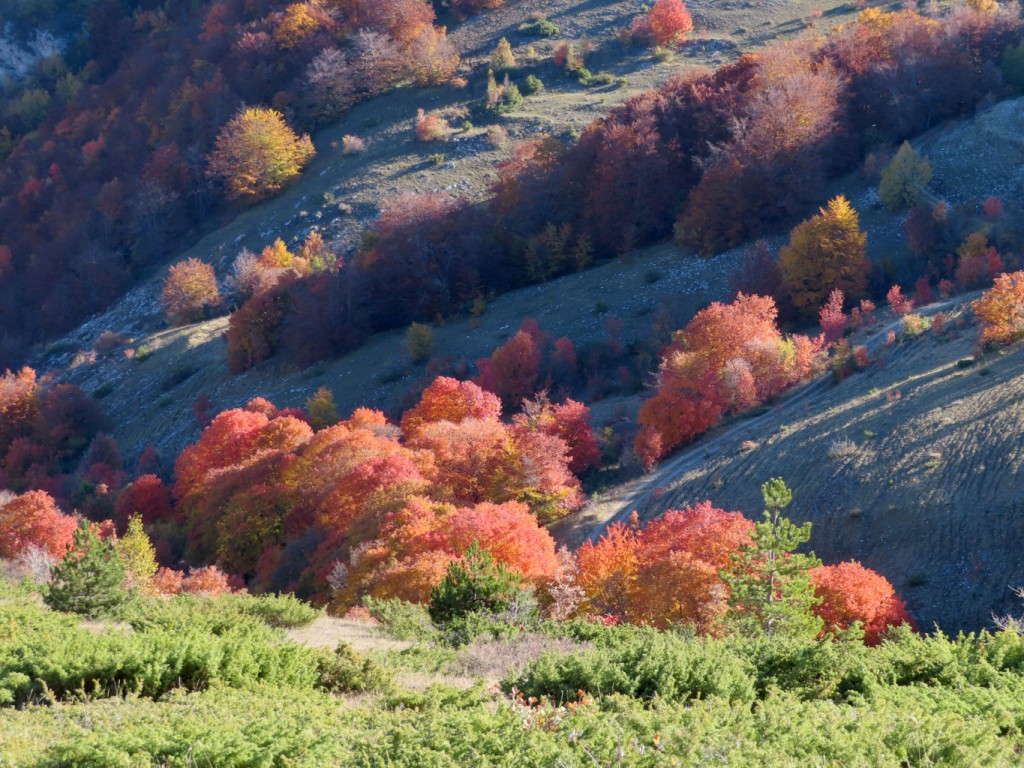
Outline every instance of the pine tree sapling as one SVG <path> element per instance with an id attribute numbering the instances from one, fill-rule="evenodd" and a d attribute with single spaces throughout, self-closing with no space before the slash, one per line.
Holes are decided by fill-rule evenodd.
<path id="1" fill-rule="evenodd" d="M 125 568 L 113 543 L 101 540 L 94 528 L 87 525 L 76 530 L 72 549 L 54 569 L 49 587 L 44 597 L 45 603 L 54 610 L 80 614 L 90 617 L 109 615 L 125 602 L 127 595 L 122 588 L 125 578 Z"/>
<path id="2" fill-rule="evenodd" d="M 799 554 L 795 551 L 810 539 L 811 523 L 798 527 L 780 513 L 792 501 L 792 492 L 780 477 L 768 481 L 761 487 L 766 509 L 763 521 L 756 524 L 751 544 L 744 546 L 734 557 L 730 571 L 722 574 L 731 588 L 730 604 L 732 617 L 740 629 L 746 633 L 779 636 L 815 638 L 822 632 L 823 622 L 812 610 L 822 601 L 817 595 L 809 571 L 822 565 L 814 554 Z"/>
<path id="3" fill-rule="evenodd" d="M 431 590 L 429 612 L 432 620 L 439 624 L 448 624 L 454 619 L 474 613 L 494 614 L 508 609 L 523 593 L 521 577 L 508 569 L 504 563 L 494 560 L 493 556 L 474 541 L 460 560 L 451 563 L 443 580 Z"/>

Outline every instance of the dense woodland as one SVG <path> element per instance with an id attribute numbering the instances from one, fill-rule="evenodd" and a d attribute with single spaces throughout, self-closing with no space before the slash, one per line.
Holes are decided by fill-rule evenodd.
<path id="1" fill-rule="evenodd" d="M 959 291 L 984 290 L 970 306 L 978 326 L 977 355 L 1024 339 L 1024 297 L 1019 210 L 995 197 L 953 208 L 928 201 L 931 165 L 904 140 L 1024 87 L 1020 10 L 977 1 L 936 20 L 912 11 L 863 10 L 858 24 L 747 55 L 715 72 L 688 72 L 616 109 L 570 142 L 542 136 L 514 145 L 486 202 L 474 206 L 435 193 L 390 199 L 356 254 L 342 254 L 318 234 L 239 255 L 228 278 L 194 258 L 163 273 L 162 307 L 170 324 L 194 324 L 231 305 L 226 364 L 236 374 L 279 354 L 300 366 L 352 349 L 377 330 L 406 327 L 406 352 L 425 372 L 394 408 L 340 414 L 327 387 L 298 407 L 281 408 L 261 397 L 218 413 L 204 397 L 194 403 L 198 438 L 173 457 L 149 448 L 127 462 L 98 401 L 53 375 L 18 366 L 0 376 L 0 765 L 416 765 L 683 764 L 1012 765 L 1024 749 L 1024 635 L 1019 618 L 999 618 L 996 634 L 924 635 L 890 581 L 858 562 L 822 563 L 813 553 L 813 529 L 785 517 L 799 484 L 764 477 L 762 510 L 724 510 L 702 500 L 643 523 L 635 516 L 612 521 L 574 550 L 558 546 L 550 527 L 581 509 L 600 472 L 633 478 L 725 421 L 764 407 L 812 378 L 853 376 L 922 333 L 949 334 L 944 313 L 920 310 Z M 459 59 L 436 20 L 498 8 L 502 0 L 277 2 L 240 0 L 184 5 L 84 0 L 55 9 L 43 0 L 21 0 L 0 12 L 12 35 L 46 27 L 68 40 L 64 55 L 45 61 L 0 115 L 0 362 L 18 360 L 28 348 L 109 303 L 205 228 L 295 182 L 315 152 L 309 133 L 361 100 L 401 84 L 438 84 L 454 76 Z M 650 337 L 623 345 L 617 318 L 605 317 L 603 339 L 579 347 L 530 320 L 476 364 L 434 357 L 430 322 L 459 311 L 485 312 L 484 296 L 551 279 L 671 236 L 696 254 L 712 254 L 801 220 L 776 254 L 761 241 L 747 251 L 730 301 L 712 302 L 689 317 L 659 316 Z M 903 263 L 870 263 L 857 210 L 842 195 L 821 204 L 827 182 L 859 166 L 901 221 L 908 254 Z M 627 32 L 642 44 L 673 45 L 694 26 L 681 0 L 658 0 Z M 375 627 L 370 651 L 314 648 L 291 631 L 333 621 L 332 628 Z M 648 385 L 636 417 L 595 428 L 588 405 L 612 391 L 634 396 Z M 105 350 L 139 354 L 117 334 L 105 333 Z M 429 137 L 437 119 L 421 110 L 415 130 Z M 573 68 L 573 49 L 560 47 L 557 66 Z M 487 100 L 513 88 L 492 78 Z"/>

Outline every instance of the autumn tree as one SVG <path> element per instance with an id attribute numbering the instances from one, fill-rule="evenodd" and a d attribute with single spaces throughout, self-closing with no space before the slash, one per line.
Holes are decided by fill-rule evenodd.
<path id="1" fill-rule="evenodd" d="M 879 197 L 893 212 L 911 207 L 919 201 L 922 193 L 932 176 L 932 169 L 928 160 L 921 157 L 905 140 L 887 167 L 882 171 L 879 189 Z"/>
<path id="2" fill-rule="evenodd" d="M 434 340 L 433 329 L 428 325 L 421 323 L 412 323 L 407 330 L 405 336 L 405 347 L 414 363 L 418 364 L 428 361 L 434 350 Z"/>
<path id="3" fill-rule="evenodd" d="M 646 15 L 636 19 L 633 25 L 633 33 L 642 39 L 648 39 L 656 45 L 665 46 L 674 44 L 693 29 L 693 20 L 685 5 L 684 0 L 657 0 Z"/>
<path id="4" fill-rule="evenodd" d="M 118 495 L 114 508 L 114 519 L 120 530 L 125 530 L 130 519 L 136 516 L 140 517 L 144 525 L 172 520 L 174 515 L 170 491 L 159 477 L 153 474 L 146 474 L 139 477 L 123 489 Z"/>
<path id="5" fill-rule="evenodd" d="M 988 240 L 982 232 L 974 232 L 969 235 L 957 250 L 957 264 L 955 272 L 956 285 L 962 290 L 973 290 L 988 285 L 1003 269 L 1002 259 L 994 246 L 989 245 Z"/>
<path id="6" fill-rule="evenodd" d="M 462 382 L 449 377 L 437 377 L 423 392 L 418 403 L 403 414 L 401 421 L 402 432 L 408 440 L 428 424 L 443 421 L 457 423 L 467 419 L 499 419 L 501 414 L 501 403 L 495 395 L 470 382 Z"/>
<path id="7" fill-rule="evenodd" d="M 825 632 L 837 632 L 845 630 L 859 622 L 864 633 L 864 643 L 870 647 L 881 643 L 881 635 L 890 627 L 905 624 L 914 625 L 903 600 L 897 595 L 891 583 L 881 575 L 855 561 L 850 561 L 831 566 L 820 566 L 809 571 L 816 595 L 821 601 L 813 610 L 823 620 Z"/>
<path id="8" fill-rule="evenodd" d="M 215 273 L 212 266 L 196 258 L 191 258 L 183 262 L 171 266 L 164 281 L 161 297 L 161 303 L 168 320 L 173 325 L 182 325 L 196 322 L 205 318 L 207 312 L 220 304 L 221 298 Z"/>
<path id="9" fill-rule="evenodd" d="M 310 425 L 315 430 L 321 429 L 332 426 L 337 423 L 339 419 L 332 391 L 326 387 L 320 387 L 306 402 L 306 411 Z"/>
<path id="10" fill-rule="evenodd" d="M 215 150 L 210 157 L 207 173 L 212 177 L 222 178 L 227 187 L 229 197 L 247 202 L 252 202 L 271 196 L 299 175 L 316 153 L 308 135 L 298 136 L 287 126 L 282 115 L 275 110 L 258 108 L 245 108 L 222 128 L 217 138 Z"/>
<path id="11" fill-rule="evenodd" d="M 115 548 L 124 568 L 125 576 L 123 587 L 128 590 L 136 590 L 142 593 L 150 593 L 153 588 L 153 582 L 158 569 L 155 549 L 144 529 L 141 516 L 132 516 L 128 522 L 126 533 L 115 541 Z"/>
<path id="12" fill-rule="evenodd" d="M 785 287 L 795 308 L 805 316 L 810 316 L 824 304 L 830 292 L 837 288 L 846 296 L 855 297 L 864 293 L 867 287 L 867 274 L 869 266 L 866 256 L 866 235 L 860 228 L 857 214 L 844 196 L 837 196 L 815 216 L 803 222 L 792 231 L 789 245 L 780 249 L 780 265 Z"/>
<path id="13" fill-rule="evenodd" d="M 499 396 L 506 408 L 517 408 L 524 398 L 530 397 L 535 393 L 539 380 L 543 338 L 538 331 L 524 323 L 523 327 L 507 342 L 494 351 L 491 357 L 477 360 L 477 366 L 480 373 L 473 381 L 479 386 Z"/>
<path id="14" fill-rule="evenodd" d="M 980 341 L 984 344 L 1002 345 L 1011 343 L 1024 336 L 1024 271 L 1001 274 L 995 278 L 993 287 L 972 303 L 972 309 L 979 320 Z"/>
<path id="15" fill-rule="evenodd" d="M 5 454 L 14 438 L 26 436 L 30 432 L 40 405 L 41 388 L 37 382 L 36 372 L 32 368 L 24 367 L 15 374 L 8 370 L 0 378 L 0 458 Z"/>
<path id="16" fill-rule="evenodd" d="M 822 631 L 823 621 L 813 610 L 822 601 L 815 593 L 809 571 L 822 565 L 814 555 L 799 554 L 796 550 L 810 539 L 811 523 L 798 527 L 780 513 L 792 501 L 792 492 L 780 478 L 774 478 L 761 486 L 766 509 L 761 522 L 756 524 L 751 543 L 743 546 L 733 558 L 726 579 L 731 589 L 730 604 L 732 616 L 742 631 L 753 634 L 815 638 Z"/>
<path id="17" fill-rule="evenodd" d="M 517 63 L 510 44 L 506 38 L 502 36 L 491 56 L 491 69 L 498 74 L 515 68 Z"/>
<path id="18" fill-rule="evenodd" d="M 76 519 L 63 513 L 49 494 L 42 491 L 29 491 L 21 495 L 5 499 L 0 492 L 0 558 L 13 559 L 20 553 L 30 547 L 40 548 L 57 558 L 63 557 L 71 546 L 74 534 L 78 527 Z"/>
<path id="19" fill-rule="evenodd" d="M 819 313 L 820 324 L 825 336 L 825 342 L 830 344 L 840 340 L 848 324 L 848 317 L 843 310 L 844 296 L 840 290 L 834 289 L 830 292 L 828 301 L 821 309 Z"/>
<path id="20" fill-rule="evenodd" d="M 578 583 L 584 593 L 583 609 L 593 614 L 610 614 L 622 620 L 665 628 L 673 624 L 688 624 L 704 634 L 721 631 L 721 621 L 728 607 L 729 590 L 720 573 L 730 567 L 732 557 L 748 544 L 754 526 L 739 513 L 719 510 L 706 501 L 682 510 L 671 510 L 642 529 L 633 521 L 628 525 L 614 523 L 597 542 L 587 542 L 577 551 Z"/>

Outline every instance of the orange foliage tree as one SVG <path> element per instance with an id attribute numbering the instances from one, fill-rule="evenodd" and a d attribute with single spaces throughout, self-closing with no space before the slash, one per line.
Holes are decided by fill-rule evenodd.
<path id="1" fill-rule="evenodd" d="M 644 17 L 640 17 L 635 20 L 633 27 L 633 33 L 642 38 L 648 38 L 655 44 L 661 46 L 670 45 L 679 41 L 682 37 L 693 29 L 693 20 L 685 5 L 684 0 L 657 0 Z"/>
<path id="2" fill-rule="evenodd" d="M 0 496 L 0 558 L 12 559 L 25 549 L 33 546 L 43 549 L 56 558 L 62 558 L 72 544 L 74 531 L 79 527 L 76 519 L 62 513 L 51 496 L 43 491 L 30 491 L 5 501 Z"/>
<path id="3" fill-rule="evenodd" d="M 792 231 L 789 245 L 782 248 L 779 254 L 780 267 L 786 289 L 795 308 L 809 318 L 824 304 L 830 292 L 836 288 L 849 297 L 858 297 L 866 291 L 869 265 L 866 256 L 866 234 L 860 230 L 858 215 L 845 197 L 839 196 L 830 201 L 818 214 L 800 224 Z"/>
<path id="4" fill-rule="evenodd" d="M 674 447 L 692 439 L 714 425 L 726 411 L 741 412 L 774 396 L 788 385 L 807 377 L 820 366 L 820 344 L 800 335 L 787 339 L 780 334 L 776 322 L 777 311 L 773 299 L 739 293 L 732 304 L 714 303 L 697 314 L 684 330 L 677 332 L 660 365 L 656 393 L 640 408 L 639 419 L 641 429 L 635 446 L 638 456 L 649 466 Z"/>
<path id="5" fill-rule="evenodd" d="M 706 501 L 685 510 L 670 510 L 641 530 L 633 519 L 629 526 L 619 523 L 612 525 L 597 543 L 587 542 L 577 552 L 578 582 L 585 595 L 583 610 L 599 614 L 608 614 L 630 622 L 665 627 L 672 623 L 691 624 L 704 633 L 718 632 L 720 620 L 728 608 L 728 587 L 718 574 L 729 567 L 732 555 L 749 542 L 753 524 L 739 513 L 719 510 Z"/>
<path id="6" fill-rule="evenodd" d="M 880 644 L 880 636 L 888 627 L 904 624 L 914 625 L 903 600 L 899 598 L 890 582 L 878 573 L 853 560 L 830 566 L 821 566 L 810 571 L 816 594 L 822 600 L 813 610 L 824 622 L 826 632 L 834 632 L 849 628 L 856 622 L 861 622 L 865 634 L 864 641 L 866 645 L 872 646 Z"/>
<path id="7" fill-rule="evenodd" d="M 207 172 L 209 176 L 222 179 L 227 187 L 229 197 L 246 201 L 254 201 L 271 196 L 299 175 L 303 167 L 308 164 L 316 152 L 308 135 L 298 136 L 287 126 L 281 113 L 270 109 L 248 108 L 242 110 L 221 129 L 216 141 L 216 147 L 210 156 Z"/>
<path id="8" fill-rule="evenodd" d="M 194 257 L 182 262 L 171 266 L 164 281 L 161 297 L 161 303 L 169 322 L 175 325 L 191 323 L 203 319 L 208 310 L 219 305 L 221 299 L 215 274 L 212 266 Z"/>
<path id="9" fill-rule="evenodd" d="M 971 305 L 980 325 L 980 339 L 983 344 L 1009 344 L 1024 335 L 1024 270 L 1000 275 L 995 278 L 994 285 Z"/>

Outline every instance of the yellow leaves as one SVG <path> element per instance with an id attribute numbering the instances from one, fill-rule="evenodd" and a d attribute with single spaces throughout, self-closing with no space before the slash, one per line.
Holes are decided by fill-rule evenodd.
<path id="1" fill-rule="evenodd" d="M 866 287 L 867 262 L 865 252 L 867 235 L 859 229 L 859 216 L 844 196 L 838 196 L 829 202 L 827 208 L 822 208 L 817 215 L 800 224 L 792 231 L 790 244 L 780 250 L 780 269 L 794 305 L 806 315 L 810 316 L 818 310 L 831 290 L 836 288 L 851 296 L 861 295 Z"/>
<path id="2" fill-rule="evenodd" d="M 981 298 L 973 302 L 971 306 L 980 323 L 980 336 L 982 344 L 1008 344 L 1021 337 L 1024 332 L 1024 272 L 1019 271 L 998 276 L 992 288 L 983 294 Z"/>
<path id="3" fill-rule="evenodd" d="M 208 176 L 223 178 L 231 198 L 253 201 L 270 196 L 298 176 L 302 169 L 315 155 L 315 150 L 308 135 L 298 136 L 288 127 L 280 113 L 272 109 L 245 108 L 223 127 L 217 139 L 215 149 L 209 159 Z"/>

